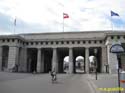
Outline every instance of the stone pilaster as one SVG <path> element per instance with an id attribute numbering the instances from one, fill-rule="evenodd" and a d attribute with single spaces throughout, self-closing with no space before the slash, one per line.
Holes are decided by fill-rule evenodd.
<path id="1" fill-rule="evenodd" d="M 113 73 L 111 74 L 117 73 L 117 67 L 118 63 L 116 54 L 112 53 L 110 53 L 110 49 L 112 45 L 108 44 L 107 47 L 107 51 L 108 59 L 109 69 L 109 73 Z"/>
<path id="2" fill-rule="evenodd" d="M 73 48 L 69 48 L 69 72 L 70 74 L 73 73 Z"/>
<path id="3" fill-rule="evenodd" d="M 0 72 L 2 69 L 2 47 L 0 45 Z"/>
<path id="4" fill-rule="evenodd" d="M 42 50 L 41 55 L 41 72 L 44 72 L 44 52 Z"/>
<path id="5" fill-rule="evenodd" d="M 85 67 L 86 73 L 89 73 L 89 48 L 87 46 L 85 49 Z"/>
<path id="6" fill-rule="evenodd" d="M 27 71 L 27 48 L 24 48 L 23 52 L 24 54 L 24 66 L 23 70 L 26 71 Z"/>
<path id="7" fill-rule="evenodd" d="M 23 47 L 20 49 L 20 53 L 19 64 L 19 71 L 22 72 L 26 72 L 27 70 L 27 49 Z"/>
<path id="8" fill-rule="evenodd" d="M 53 49 L 52 62 L 52 70 L 56 70 L 54 71 L 58 72 L 58 68 L 57 57 L 57 50 L 58 49 L 54 48 Z"/>
<path id="9" fill-rule="evenodd" d="M 101 66 L 101 72 L 106 72 L 106 67 L 104 66 L 108 64 L 107 59 L 107 50 L 106 46 L 104 47 L 102 47 L 102 58 L 101 56 L 102 60 L 101 63 L 102 61 Z"/>
<path id="10" fill-rule="evenodd" d="M 16 64 L 18 64 L 18 56 L 19 48 L 15 46 L 11 46 L 9 47 L 9 51 L 8 64 L 8 70 L 12 69 L 15 65 Z"/>
<path id="11" fill-rule="evenodd" d="M 41 71 L 41 50 L 42 49 L 38 48 L 37 55 L 37 72 L 40 73 Z"/>

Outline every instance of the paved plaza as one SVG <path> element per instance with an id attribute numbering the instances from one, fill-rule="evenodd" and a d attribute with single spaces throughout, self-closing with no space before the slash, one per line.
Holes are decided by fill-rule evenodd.
<path id="1" fill-rule="evenodd" d="M 116 88 L 118 87 L 118 83 L 117 74 L 98 74 L 98 78 L 99 79 L 95 80 L 95 74 L 57 74 L 57 78 L 58 78 L 57 82 L 53 83 L 51 81 L 51 75 L 50 77 L 49 73 L 45 74 L 40 74 L 22 73 L 16 73 L 0 72 L 0 93 L 109 93 L 108 89 L 111 88 Z M 118 91 L 111 91 L 110 89 L 110 93 L 118 93 Z M 104 91 L 100 91 L 99 88 L 102 88 L 103 90 Z M 120 92 L 123 93 L 125 93 L 125 91 Z"/>
<path id="2" fill-rule="evenodd" d="M 18 73 L 14 73 L 0 72 L 0 93 L 93 93 L 93 90 L 89 82 L 88 81 L 88 75 L 82 74 L 71 74 L 73 75 L 65 74 L 59 74 L 57 75 L 58 79 L 58 81 L 53 84 L 52 84 L 50 75 L 48 74 L 32 74 Z"/>

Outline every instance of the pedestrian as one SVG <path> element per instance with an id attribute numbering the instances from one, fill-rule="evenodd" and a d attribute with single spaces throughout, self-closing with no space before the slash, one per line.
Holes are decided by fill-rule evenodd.
<path id="1" fill-rule="evenodd" d="M 56 77 L 56 71 L 52 71 L 50 72 L 52 79 L 52 83 L 54 80 L 55 82 L 57 78 Z"/>

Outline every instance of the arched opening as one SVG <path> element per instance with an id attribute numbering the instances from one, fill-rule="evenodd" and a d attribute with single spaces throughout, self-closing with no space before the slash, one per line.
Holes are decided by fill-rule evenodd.
<path id="1" fill-rule="evenodd" d="M 8 66 L 8 56 L 9 50 L 9 46 L 2 46 L 2 71 L 6 70 Z"/>
<path id="2" fill-rule="evenodd" d="M 94 62 L 96 69 L 97 67 L 97 72 L 99 72 L 100 74 L 102 66 L 101 57 L 102 51 L 101 53 L 101 48 L 99 47 L 91 47 L 89 52 L 89 56 L 94 56 L 93 59 L 94 61 L 95 59 L 95 64 Z"/>
<path id="3" fill-rule="evenodd" d="M 85 71 L 85 64 L 84 57 L 82 56 L 77 56 L 76 59 L 75 65 L 76 73 L 84 73 Z"/>
<path id="4" fill-rule="evenodd" d="M 93 56 L 89 56 L 89 69 L 90 73 L 94 73 L 95 71 L 96 64 L 95 63 L 95 56 L 91 55 Z"/>
<path id="5" fill-rule="evenodd" d="M 65 56 L 64 58 L 63 65 L 63 72 L 68 73 L 69 67 L 69 56 Z"/>

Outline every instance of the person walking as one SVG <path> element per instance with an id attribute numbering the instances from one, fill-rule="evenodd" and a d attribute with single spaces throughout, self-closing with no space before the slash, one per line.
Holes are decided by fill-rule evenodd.
<path id="1" fill-rule="evenodd" d="M 56 74 L 56 71 L 52 71 L 50 72 L 52 79 L 52 83 L 55 83 L 53 82 L 57 80 Z"/>

